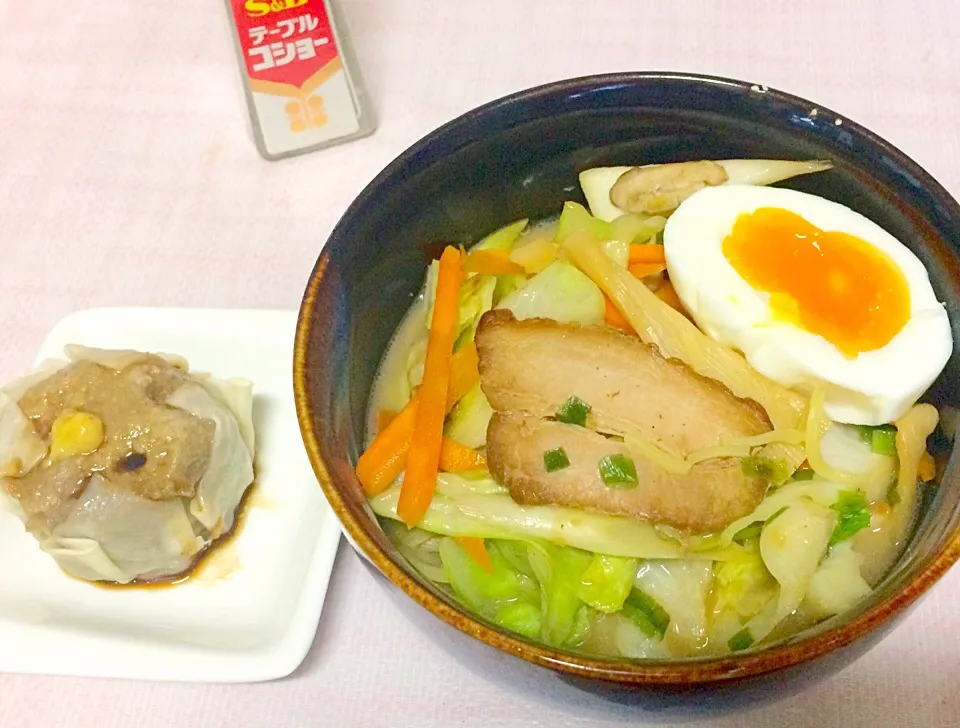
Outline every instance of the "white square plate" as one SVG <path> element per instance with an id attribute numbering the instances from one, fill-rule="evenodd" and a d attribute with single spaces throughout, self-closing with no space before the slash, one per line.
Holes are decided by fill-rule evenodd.
<path id="1" fill-rule="evenodd" d="M 272 680 L 289 674 L 302 662 L 315 636 L 340 536 L 339 524 L 319 488 L 302 445 L 292 393 L 292 352 L 297 314 L 289 311 L 146 309 L 85 310 L 66 317 L 48 336 L 37 359 L 61 358 L 64 345 L 74 343 L 103 348 L 123 348 L 183 355 L 193 371 L 250 379 L 254 386 L 254 419 L 257 438 L 257 487 L 235 538 L 213 553 L 196 576 L 179 585 L 160 588 L 105 588 L 68 577 L 40 547 L 14 515 L 0 511 L 0 667 L 1 671 L 200 682 L 236 682 Z"/>

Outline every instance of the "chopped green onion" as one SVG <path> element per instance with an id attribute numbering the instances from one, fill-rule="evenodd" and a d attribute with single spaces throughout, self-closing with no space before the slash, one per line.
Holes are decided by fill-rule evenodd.
<path id="1" fill-rule="evenodd" d="M 754 639 L 748 628 L 745 627 L 731 637 L 728 641 L 728 646 L 731 651 L 738 651 L 746 649 L 754 644 Z"/>
<path id="2" fill-rule="evenodd" d="M 896 427 L 892 425 L 887 424 L 878 426 L 856 426 L 861 440 L 865 443 L 870 445 L 873 452 L 883 455 L 892 456 L 896 454 Z"/>
<path id="3" fill-rule="evenodd" d="M 671 620 L 669 613 L 654 599 L 637 588 L 633 588 L 625 601 L 622 612 L 627 617 L 636 623 L 639 628 L 648 636 L 662 639 Z"/>
<path id="4" fill-rule="evenodd" d="M 575 396 L 571 396 L 562 404 L 556 412 L 556 419 L 563 423 L 585 427 L 587 415 L 590 411 L 592 406 Z"/>
<path id="5" fill-rule="evenodd" d="M 559 447 L 544 452 L 543 459 L 545 470 L 549 473 L 569 467 L 570 463 L 569 459 L 563 447 Z"/>
<path id="6" fill-rule="evenodd" d="M 874 429 L 872 436 L 871 446 L 873 451 L 878 454 L 890 456 L 896 455 L 896 428 L 891 425 L 883 425 Z"/>
<path id="7" fill-rule="evenodd" d="M 776 484 L 780 484 L 787 481 L 791 474 L 788 470 L 787 464 L 782 460 L 778 460 L 760 457 L 747 457 L 742 459 L 741 464 L 743 474 L 747 477 L 752 478 L 764 478 L 769 480 Z"/>
<path id="8" fill-rule="evenodd" d="M 898 483 L 895 477 L 891 482 L 886 492 L 885 499 L 888 505 L 895 506 L 899 504 L 902 499 L 898 489 Z"/>
<path id="9" fill-rule="evenodd" d="M 733 541 L 741 545 L 752 539 L 758 539 L 763 528 L 771 523 L 785 511 L 787 510 L 788 506 L 783 506 L 762 522 L 755 522 L 744 527 L 733 536 Z"/>
<path id="10" fill-rule="evenodd" d="M 602 480 L 607 487 L 618 488 L 633 488 L 639 483 L 634 462 L 627 456 L 620 454 L 607 455 L 599 461 L 599 471 Z"/>
<path id="11" fill-rule="evenodd" d="M 815 471 L 810 468 L 804 468 L 799 470 L 798 470 L 793 474 L 792 478 L 795 482 L 812 480 L 815 476 Z"/>
<path id="12" fill-rule="evenodd" d="M 862 529 L 870 525 L 871 516 L 865 493 L 859 491 L 841 491 L 838 495 L 838 500 L 830 508 L 838 513 L 838 521 L 833 533 L 830 538 L 828 545 L 832 546 L 849 538 Z"/>

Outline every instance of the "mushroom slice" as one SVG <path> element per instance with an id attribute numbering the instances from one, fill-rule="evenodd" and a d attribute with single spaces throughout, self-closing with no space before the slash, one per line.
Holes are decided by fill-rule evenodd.
<path id="1" fill-rule="evenodd" d="M 703 160 L 631 168 L 620 176 L 610 190 L 610 200 L 617 207 L 632 213 L 651 214 L 667 212 L 676 208 L 683 200 L 704 187 L 720 185 L 728 181 L 728 175 L 725 168 L 713 161 Z"/>

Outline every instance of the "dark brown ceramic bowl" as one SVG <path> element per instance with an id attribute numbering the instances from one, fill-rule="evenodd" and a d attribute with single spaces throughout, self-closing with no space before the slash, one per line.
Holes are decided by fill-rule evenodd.
<path id="1" fill-rule="evenodd" d="M 837 168 L 788 184 L 845 204 L 870 217 L 915 251 L 927 266 L 937 292 L 950 310 L 955 339 L 960 288 L 960 207 L 937 182 L 896 148 L 859 126 L 818 105 L 760 86 L 716 78 L 660 73 L 633 73 L 570 80 L 526 91 L 471 111 L 417 142 L 379 174 L 348 209 L 324 247 L 306 289 L 297 332 L 294 380 L 297 410 L 306 447 L 323 490 L 355 545 L 390 580 L 437 617 L 487 644 L 537 664 L 583 678 L 658 688 L 776 679 L 779 690 L 793 677 L 823 677 L 867 650 L 960 558 L 960 494 L 956 458 L 948 458 L 940 487 L 929 491 L 922 517 L 906 552 L 870 598 L 852 611 L 782 641 L 723 658 L 646 661 L 591 658 L 529 642 L 468 613 L 414 571 L 391 544 L 366 506 L 353 471 L 363 434 L 364 412 L 375 371 L 392 333 L 424 280 L 425 265 L 443 243 L 469 243 L 513 219 L 553 217 L 566 199 L 581 200 L 576 174 L 586 167 L 713 158 L 830 158 Z M 954 357 L 935 389 L 934 401 L 941 403 L 958 388 L 958 356 Z"/>

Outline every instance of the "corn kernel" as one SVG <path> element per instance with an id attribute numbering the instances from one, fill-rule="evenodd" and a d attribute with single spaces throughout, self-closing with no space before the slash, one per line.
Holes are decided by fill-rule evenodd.
<path id="1" fill-rule="evenodd" d="M 102 444 L 104 437 L 104 425 L 101 419 L 94 415 L 83 412 L 70 411 L 62 414 L 54 421 L 51 431 L 51 439 L 50 458 L 53 463 L 72 457 L 93 452 Z"/>

